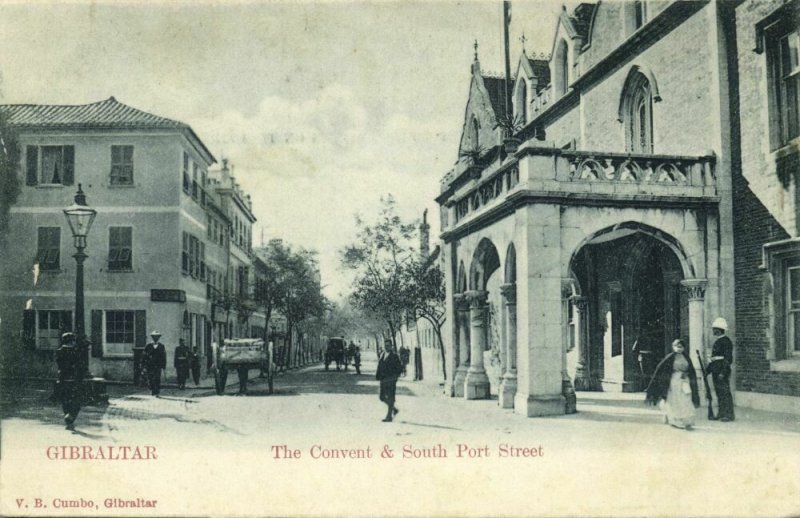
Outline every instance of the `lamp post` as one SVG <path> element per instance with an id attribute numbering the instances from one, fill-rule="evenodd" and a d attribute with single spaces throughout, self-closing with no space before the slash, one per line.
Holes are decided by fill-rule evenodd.
<path id="1" fill-rule="evenodd" d="M 88 373 L 88 367 L 89 361 L 87 343 L 85 332 L 84 305 L 84 262 L 87 256 L 84 252 L 86 245 L 86 239 L 97 211 L 87 206 L 85 195 L 79 183 L 78 190 L 74 198 L 74 203 L 70 206 L 63 210 L 72 233 L 76 250 L 74 257 L 76 261 L 76 284 L 75 307 L 75 329 L 79 347 L 81 351 L 84 364 L 84 372 Z"/>

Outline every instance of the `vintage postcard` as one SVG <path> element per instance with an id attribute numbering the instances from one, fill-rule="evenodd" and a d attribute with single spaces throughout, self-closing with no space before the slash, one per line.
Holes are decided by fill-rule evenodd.
<path id="1" fill-rule="evenodd" d="M 593 1 L 127 1 L 0 1 L 0 513 L 4 516 L 794 516 L 800 514 L 800 0 Z"/>

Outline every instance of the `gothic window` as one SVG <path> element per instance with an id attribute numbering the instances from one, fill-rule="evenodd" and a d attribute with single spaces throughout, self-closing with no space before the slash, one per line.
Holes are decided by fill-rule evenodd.
<path id="1" fill-rule="evenodd" d="M 555 71 L 553 84 L 554 86 L 554 93 L 556 97 L 560 97 L 566 93 L 569 80 L 569 72 L 568 49 L 566 42 L 562 39 L 558 44 L 555 56 Z"/>
<path id="2" fill-rule="evenodd" d="M 470 138 L 473 149 L 479 149 L 479 124 L 477 118 L 473 116 L 471 123 L 471 129 Z"/>
<path id="3" fill-rule="evenodd" d="M 626 106 L 624 117 L 624 121 L 626 132 L 626 148 L 628 152 L 653 154 L 653 136 L 652 105 L 653 101 L 650 83 L 644 75 L 638 72 L 628 80 L 623 101 Z"/>
<path id="4" fill-rule="evenodd" d="M 522 78 L 518 83 L 516 99 L 515 101 L 517 118 L 523 123 L 527 123 L 528 118 L 527 115 L 527 82 Z"/>
<path id="5" fill-rule="evenodd" d="M 635 29 L 639 28 L 645 24 L 647 20 L 647 5 L 645 1 L 633 1 L 634 21 L 634 25 Z"/>
<path id="6" fill-rule="evenodd" d="M 784 146 L 800 135 L 800 30 L 792 21 L 792 17 L 787 17 L 769 28 L 765 34 L 766 38 L 767 60 L 770 81 L 769 92 L 771 111 L 770 123 L 772 149 Z"/>

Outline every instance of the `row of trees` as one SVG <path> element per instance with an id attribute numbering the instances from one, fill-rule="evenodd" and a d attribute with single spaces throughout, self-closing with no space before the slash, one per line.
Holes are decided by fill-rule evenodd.
<path id="1" fill-rule="evenodd" d="M 341 265 L 356 274 L 349 302 L 369 320 L 376 322 L 394 342 L 404 320 L 423 318 L 431 323 L 440 346 L 443 373 L 446 377 L 445 353 L 441 334 L 445 319 L 445 290 L 443 273 L 437 262 L 431 262 L 428 257 L 422 257 L 413 246 L 417 228 L 415 224 L 402 221 L 396 211 L 396 202 L 391 195 L 381 198 L 381 210 L 376 221 L 371 224 L 356 216 L 357 233 L 355 242 L 348 245 L 341 251 Z"/>

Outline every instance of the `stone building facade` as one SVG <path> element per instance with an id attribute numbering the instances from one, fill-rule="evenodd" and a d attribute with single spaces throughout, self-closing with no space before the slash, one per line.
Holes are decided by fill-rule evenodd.
<path id="1" fill-rule="evenodd" d="M 9 105 L 0 106 L 18 136 L 21 154 L 21 193 L 10 211 L 10 222 L 0 259 L 0 336 L 4 366 L 18 372 L 48 374 L 54 367 L 52 356 L 61 333 L 74 327 L 75 271 L 73 240 L 62 209 L 71 204 L 79 183 L 97 215 L 87 239 L 85 271 L 85 330 L 91 345 L 90 372 L 111 379 L 132 379 L 134 350 L 145 346 L 152 330 L 160 331 L 170 357 L 180 338 L 206 356 L 212 340 L 233 336 L 249 336 L 249 330 L 220 327 L 215 294 L 232 292 L 234 279 L 230 269 L 232 248 L 237 248 L 236 261 L 248 262 L 249 231 L 232 247 L 235 217 L 229 199 L 244 200 L 247 228 L 254 220 L 249 200 L 232 179 L 210 180 L 208 170 L 216 161 L 212 154 L 188 125 L 127 106 L 113 98 L 79 106 Z"/>
<path id="2" fill-rule="evenodd" d="M 476 52 L 460 148 L 461 159 L 443 178 L 440 195 L 442 239 L 447 273 L 448 369 L 455 372 L 446 389 L 453 397 L 483 398 L 496 391 L 501 405 L 529 417 L 574 412 L 575 390 L 640 391 L 656 362 L 666 355 L 674 338 L 684 338 L 694 359 L 711 351 L 710 321 L 721 315 L 729 320 L 731 336 L 736 340 L 732 175 L 735 137 L 731 123 L 731 7 L 713 2 L 645 2 L 582 4 L 559 18 L 550 60 L 529 59 L 524 53 L 507 92 L 503 81 L 483 75 Z M 487 374 L 483 356 L 493 336 L 499 336 L 502 376 L 494 383 Z M 523 123 L 509 135 L 503 125 L 514 118 Z"/>

